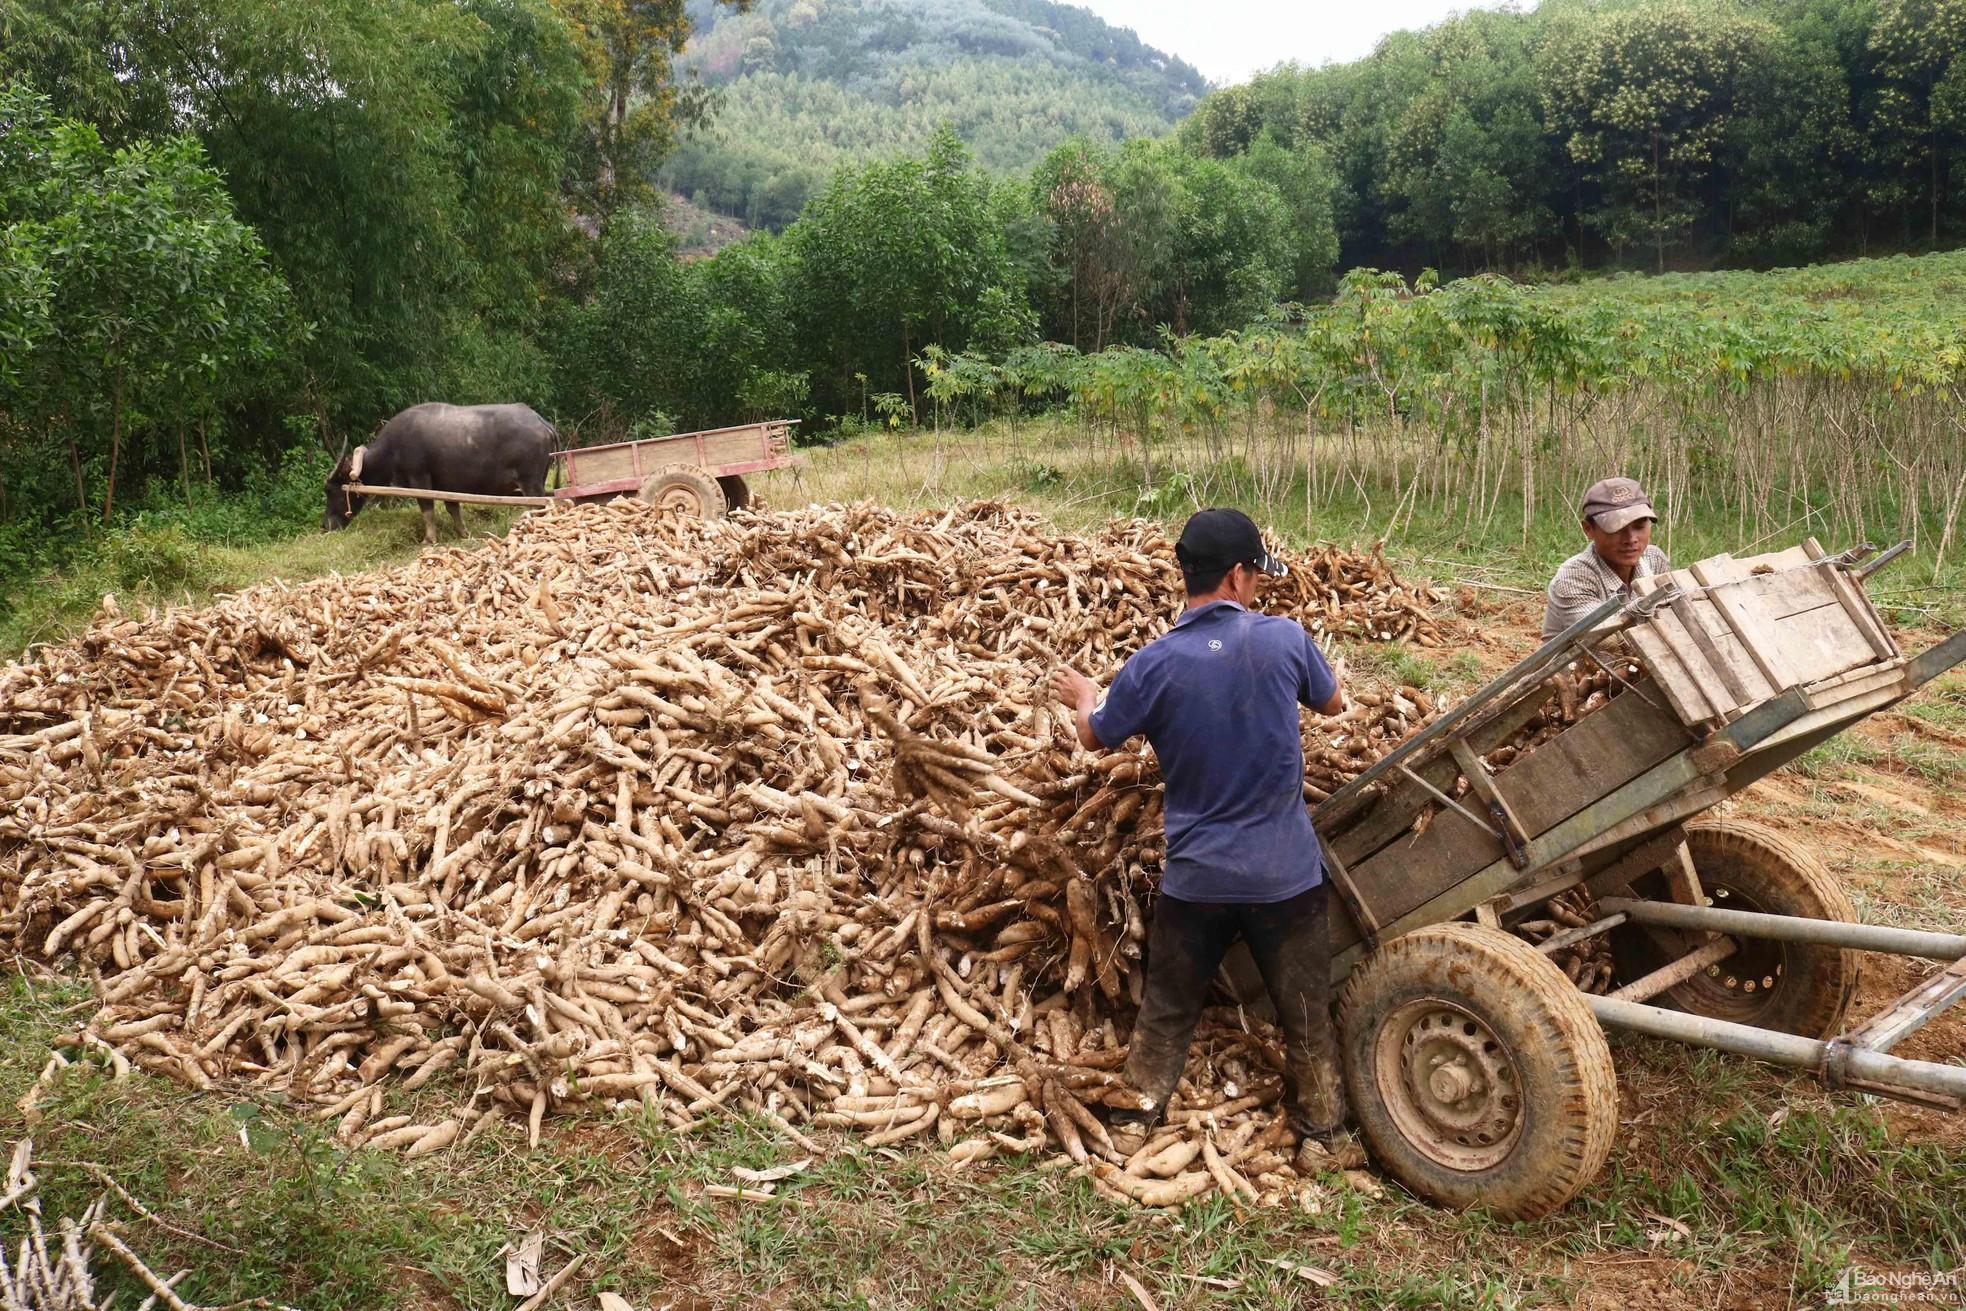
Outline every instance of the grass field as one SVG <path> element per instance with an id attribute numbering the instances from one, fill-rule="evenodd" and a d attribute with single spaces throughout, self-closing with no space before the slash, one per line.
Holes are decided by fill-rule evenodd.
<path id="1" fill-rule="evenodd" d="M 285 1106 L 77 1065 L 54 1078 L 29 1118 L 20 1105 L 57 1033 L 79 1025 L 89 1008 L 87 983 L 18 966 L 0 1001 L 0 1137 L 33 1136 L 47 1214 L 76 1213 L 115 1180 L 110 1209 L 129 1243 L 161 1271 L 189 1270 L 176 1294 L 204 1306 L 261 1298 L 302 1307 L 508 1307 L 502 1250 L 534 1228 L 548 1231 L 548 1268 L 583 1261 L 552 1306 L 591 1307 L 608 1290 L 643 1308 L 1142 1307 L 1157 1307 L 1776 1308 L 1820 1306 L 1843 1273 L 1954 1271 L 1966 1265 L 1966 1135 L 1958 1118 L 1819 1091 L 1810 1081 L 1741 1061 L 1645 1041 L 1613 1039 L 1621 1081 L 1621 1133 L 1605 1175 L 1565 1212 L 1531 1224 L 1439 1212 L 1386 1185 L 1364 1190 L 1333 1177 L 1291 1209 L 1245 1210 L 1217 1197 L 1165 1216 L 1119 1209 L 1076 1180 L 1017 1159 L 958 1172 L 931 1150 L 871 1150 L 843 1140 L 763 1203 L 707 1200 L 703 1188 L 799 1155 L 754 1124 L 727 1120 L 684 1138 L 640 1116 L 552 1122 L 539 1153 L 508 1127 L 425 1161 L 345 1151 Z M 1900 713 L 1877 717 L 1730 803 L 1731 811 L 1804 835 L 1847 882 L 1866 918 L 1966 932 L 1966 678 L 1953 674 Z M 815 452 L 803 471 L 760 481 L 771 504 L 870 498 L 898 506 L 942 506 L 958 496 L 1017 499 L 1070 528 L 1135 513 L 1174 523 L 1199 503 L 1243 503 L 1290 542 L 1376 540 L 1393 508 L 1351 500 L 1304 508 L 1301 489 L 1256 486 L 1236 469 L 1170 460 L 1171 474 L 1143 491 L 1136 471 L 1059 428 L 881 436 Z M 1574 546 L 1552 518 L 1524 550 L 1513 524 L 1487 539 L 1409 521 L 1387 546 L 1401 569 L 1456 583 L 1448 649 L 1428 653 L 1359 649 L 1354 671 L 1463 692 L 1532 645 L 1546 571 Z M 374 568 L 414 556 L 421 522 L 407 510 L 365 514 L 353 530 L 244 552 L 202 547 L 189 568 L 161 581 L 138 570 L 117 581 L 121 607 L 208 594 L 261 578 Z M 1928 591 L 1929 569 L 1888 592 L 1913 647 L 1963 619 L 1953 578 Z M 97 579 L 74 579 L 21 609 L 37 624 L 11 641 L 53 638 L 86 614 Z M 1966 1059 L 1966 1026 L 1956 1015 L 1911 1040 L 1905 1055 Z M 1857 1004 L 1875 1009 L 1915 981 L 1913 968 L 1895 960 L 1870 971 Z M 1680 559 L 1748 545 L 1694 523 L 1661 535 Z M 392 1100 L 390 1112 L 457 1100 L 459 1089 L 434 1086 Z M 0 1241 L 18 1240 L 18 1212 L 3 1212 Z M 489 514 L 469 521 L 480 536 L 503 524 Z"/>
<path id="2" fill-rule="evenodd" d="M 1144 481 L 1137 448 L 1098 436 L 1059 416 L 1012 424 L 997 421 L 970 430 L 880 432 L 809 450 L 804 468 L 757 477 L 755 491 L 769 504 L 870 500 L 898 508 L 939 508 L 953 499 L 1005 499 L 1032 506 L 1065 530 L 1135 515 L 1173 524 L 1208 503 L 1242 506 L 1287 544 L 1326 541 L 1365 546 L 1384 540 L 1388 556 L 1409 571 L 1487 589 L 1540 590 L 1557 563 L 1583 545 L 1573 514 L 1546 491 L 1527 537 L 1520 529 L 1520 502 L 1505 492 L 1477 527 L 1464 514 L 1433 515 L 1372 492 L 1369 484 L 1319 485 L 1311 498 L 1301 468 L 1284 470 L 1283 453 L 1260 440 L 1225 455 L 1202 440 L 1154 443 L 1151 481 Z M 128 531 L 106 541 L 82 563 L 56 572 L 0 602 L 0 658 L 77 631 L 109 593 L 124 609 L 202 601 L 270 576 L 296 581 L 334 571 L 355 572 L 408 561 L 421 549 L 420 520 L 411 502 L 365 512 L 337 535 L 310 531 L 255 545 L 213 545 L 173 529 Z M 1936 571 L 1915 554 L 1870 589 L 1901 623 L 1966 625 L 1966 562 L 1952 560 Z M 1806 510 L 1777 530 L 1745 542 L 1732 515 L 1661 522 L 1655 539 L 1676 558 L 1697 559 L 1722 551 L 1743 553 L 1816 531 L 1833 551 L 1852 544 L 1830 536 Z M 467 535 L 479 541 L 509 525 L 515 512 L 477 507 L 466 511 Z"/>

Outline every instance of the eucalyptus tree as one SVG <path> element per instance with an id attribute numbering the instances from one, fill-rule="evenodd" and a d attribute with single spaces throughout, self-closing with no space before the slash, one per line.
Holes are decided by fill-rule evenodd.
<path id="1" fill-rule="evenodd" d="M 589 74 L 577 146 L 568 162 L 567 185 L 579 208 L 605 226 L 614 214 L 652 199 L 651 177 L 678 138 L 679 128 L 701 121 L 710 103 L 702 85 L 677 80 L 673 64 L 689 39 L 691 24 L 685 0 L 551 0 L 573 29 Z M 739 12 L 750 9 L 751 0 L 720 0 Z"/>
<path id="2" fill-rule="evenodd" d="M 1877 172 L 1869 193 L 1873 207 L 1908 215 L 1921 208 L 1925 212 L 1928 242 L 1938 245 L 1947 190 L 1961 150 L 1966 150 L 1966 0 L 1877 0 L 1868 53 L 1874 83 L 1867 104 L 1868 153 Z"/>
<path id="3" fill-rule="evenodd" d="M 1477 251 L 1480 267 L 1513 266 L 1516 255 L 1557 234 L 1549 198 L 1563 189 L 1560 163 L 1540 120 L 1533 26 L 1519 14 L 1476 11 L 1434 24 L 1402 47 L 1408 68 L 1400 104 L 1390 114 L 1382 189 L 1390 231 L 1430 246 L 1439 265 L 1457 249 Z"/>
<path id="4" fill-rule="evenodd" d="M 1544 43 L 1540 67 L 1545 110 L 1571 155 L 1601 192 L 1601 202 L 1589 220 L 1617 251 L 1640 242 L 1652 246 L 1658 270 L 1664 272 L 1666 248 L 1686 235 L 1702 216 L 1701 197 L 1736 111 L 1737 85 L 1745 68 L 1762 57 L 1777 32 L 1772 24 L 1732 5 L 1672 0 L 1625 9 L 1570 12 Z"/>
<path id="5" fill-rule="evenodd" d="M 1273 133 L 1266 132 L 1233 161 L 1243 172 L 1275 189 L 1287 214 L 1284 230 L 1289 261 L 1284 293 L 1292 298 L 1305 301 L 1330 292 L 1340 251 L 1333 202 L 1339 183 L 1323 146 L 1306 141 L 1293 148 L 1284 146 Z"/>

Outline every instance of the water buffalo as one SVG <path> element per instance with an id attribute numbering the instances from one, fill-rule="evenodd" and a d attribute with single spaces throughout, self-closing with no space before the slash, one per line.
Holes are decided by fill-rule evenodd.
<path id="1" fill-rule="evenodd" d="M 404 410 L 387 422 L 371 442 L 342 457 L 327 482 L 323 530 L 332 531 L 345 526 L 370 498 L 346 490 L 350 483 L 485 495 L 543 496 L 549 458 L 556 436 L 554 428 L 525 404 L 461 406 L 426 402 Z M 420 500 L 426 544 L 436 541 L 434 502 Z M 461 505 L 448 503 L 456 532 L 463 534 Z"/>

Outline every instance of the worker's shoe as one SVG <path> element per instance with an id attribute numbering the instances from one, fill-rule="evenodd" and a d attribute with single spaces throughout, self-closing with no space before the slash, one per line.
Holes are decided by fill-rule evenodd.
<path id="1" fill-rule="evenodd" d="M 1305 1176 L 1362 1168 L 1366 1163 L 1366 1154 L 1351 1131 L 1340 1129 L 1320 1136 L 1308 1134 L 1302 1137 L 1294 1161 L 1295 1170 Z"/>
<path id="2" fill-rule="evenodd" d="M 1151 1135 L 1153 1126 L 1147 1122 L 1115 1116 L 1107 1126 L 1108 1137 L 1115 1149 L 1122 1157 L 1130 1159 L 1145 1146 Z"/>

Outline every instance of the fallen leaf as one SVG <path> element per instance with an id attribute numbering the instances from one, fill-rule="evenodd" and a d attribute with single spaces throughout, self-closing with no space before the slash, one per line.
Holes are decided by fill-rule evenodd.
<path id="1" fill-rule="evenodd" d="M 811 1166 L 812 1158 L 808 1157 L 792 1163 L 763 1170 L 754 1170 L 743 1167 L 734 1167 L 731 1172 L 736 1177 L 744 1182 L 756 1184 L 767 1184 L 777 1182 L 802 1172 Z"/>
<path id="2" fill-rule="evenodd" d="M 1317 1267 L 1299 1263 L 1282 1257 L 1266 1258 L 1267 1262 L 1320 1287 L 1329 1287 L 1337 1283 L 1339 1276 L 1334 1272 Z"/>
<path id="3" fill-rule="evenodd" d="M 625 1299 L 614 1293 L 605 1291 L 598 1294 L 599 1311 L 635 1311 L 634 1306 Z"/>
<path id="4" fill-rule="evenodd" d="M 1680 1220 L 1650 1210 L 1643 1212 L 1647 1217 L 1661 1223 L 1665 1228 L 1649 1230 L 1647 1236 L 1649 1243 L 1655 1247 L 1675 1239 L 1682 1241 L 1690 1241 L 1693 1235 L 1689 1226 Z"/>
<path id="5" fill-rule="evenodd" d="M 1145 1311 L 1160 1311 L 1159 1306 L 1142 1285 L 1128 1272 L 1122 1270 L 1117 1273 L 1119 1278 L 1133 1295 Z"/>
<path id="6" fill-rule="evenodd" d="M 538 1291 L 519 1305 L 514 1311 L 535 1311 L 553 1297 L 583 1263 L 587 1257 L 587 1253 L 577 1253 L 557 1272 L 542 1284 Z"/>
<path id="7" fill-rule="evenodd" d="M 535 1230 L 527 1234 L 516 1247 L 508 1245 L 506 1249 L 506 1283 L 509 1296 L 525 1298 L 535 1294 L 540 1287 L 539 1264 L 544 1248 L 545 1234 L 543 1230 Z"/>

